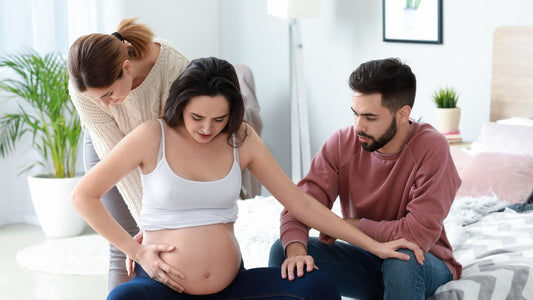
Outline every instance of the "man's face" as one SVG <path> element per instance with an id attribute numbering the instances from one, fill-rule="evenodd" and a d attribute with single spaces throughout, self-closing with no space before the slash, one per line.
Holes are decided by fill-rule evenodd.
<path id="1" fill-rule="evenodd" d="M 381 94 L 369 94 L 367 95 L 355 92 L 352 99 L 352 110 L 354 114 L 354 119 L 356 131 L 360 142 L 364 150 L 372 152 L 379 150 L 386 146 L 396 135 L 397 131 L 397 123 L 395 114 L 391 113 L 388 109 L 381 104 Z M 379 151 L 381 152 L 388 153 L 385 151 Z"/>

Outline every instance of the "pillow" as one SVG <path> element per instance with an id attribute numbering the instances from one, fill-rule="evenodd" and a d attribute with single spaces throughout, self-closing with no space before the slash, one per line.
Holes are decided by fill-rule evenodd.
<path id="1" fill-rule="evenodd" d="M 533 191 L 533 156 L 529 155 L 520 155 L 501 153 L 481 153 L 474 156 L 462 170 L 460 173 L 462 183 L 457 193 L 457 197 L 467 197 L 495 196 L 511 204 L 518 203 L 525 203 L 530 195 Z"/>
<path id="2" fill-rule="evenodd" d="M 533 153 L 533 127 L 529 126 L 500 124 L 493 122 L 488 122 L 483 125 L 480 136 L 476 142 L 472 143 L 471 148 L 468 152 L 473 155 L 484 152 L 502 152 L 516 154 L 522 154 L 529 155 Z"/>
<path id="3" fill-rule="evenodd" d="M 533 118 L 526 118 L 516 117 L 512 117 L 512 118 L 497 120 L 496 122 L 499 124 L 514 125 L 533 126 Z"/>

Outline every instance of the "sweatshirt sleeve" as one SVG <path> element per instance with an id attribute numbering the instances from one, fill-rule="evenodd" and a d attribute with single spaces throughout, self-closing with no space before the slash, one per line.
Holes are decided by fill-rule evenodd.
<path id="1" fill-rule="evenodd" d="M 93 99 L 84 95 L 73 88 L 69 86 L 69 92 L 72 100 L 77 110 L 84 128 L 88 129 L 91 135 L 95 150 L 99 158 L 105 157 L 125 135 L 120 130 L 114 119 L 100 106 L 95 103 Z M 142 204 L 142 187 L 139 170 L 138 169 L 125 176 L 117 185 L 117 186 L 136 222 L 139 224 L 140 212 Z"/>
<path id="2" fill-rule="evenodd" d="M 424 138 L 425 144 L 420 143 L 403 150 L 410 151 L 415 162 L 414 181 L 408 191 L 408 199 L 405 208 L 404 216 L 396 220 L 388 221 L 374 221 L 363 217 L 358 224 L 358 228 L 365 233 L 378 241 L 384 242 L 394 240 L 402 237 L 417 244 L 424 252 L 428 251 L 439 241 L 444 229 L 443 222 L 447 215 L 455 197 L 456 192 L 461 182 L 450 154 L 448 142 L 441 136 L 435 136 L 429 140 Z"/>
<path id="3" fill-rule="evenodd" d="M 298 187 L 312 197 L 317 200 L 330 209 L 331 209 L 338 194 L 338 132 L 330 137 L 322 147 L 318 153 L 313 159 L 308 174 L 298 183 Z M 309 227 L 299 221 L 288 211 L 284 209 L 281 214 L 280 239 L 284 249 L 289 244 L 293 242 L 299 242 L 307 246 L 309 235 Z"/>

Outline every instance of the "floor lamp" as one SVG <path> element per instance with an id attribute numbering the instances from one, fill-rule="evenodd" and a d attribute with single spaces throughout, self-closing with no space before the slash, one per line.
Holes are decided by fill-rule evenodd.
<path id="1" fill-rule="evenodd" d="M 291 139 L 291 178 L 296 184 L 309 169 L 311 160 L 309 128 L 306 92 L 305 93 L 304 71 L 303 50 L 300 33 L 300 27 L 298 22 L 298 18 L 303 18 L 318 17 L 320 13 L 320 0 L 268 0 L 267 5 L 268 14 L 285 19 L 289 20 L 289 54 L 290 76 L 290 117 Z"/>

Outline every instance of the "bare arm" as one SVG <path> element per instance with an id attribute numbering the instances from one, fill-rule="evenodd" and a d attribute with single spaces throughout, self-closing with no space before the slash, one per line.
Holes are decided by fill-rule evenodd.
<path id="1" fill-rule="evenodd" d="M 288 178 L 278 165 L 258 136 L 253 132 L 245 142 L 242 148 L 242 163 L 249 168 L 252 173 L 272 194 L 276 199 L 299 220 L 312 227 L 331 236 L 337 237 L 372 253 L 382 258 L 391 258 L 408 259 L 408 256 L 396 251 L 399 247 L 389 245 L 377 242 L 356 228 L 350 225 L 320 203 L 303 192 Z M 417 256 L 418 260 L 422 263 L 423 259 L 423 254 L 420 248 L 414 244 L 402 239 L 401 246 L 413 250 Z M 249 131 L 253 130 L 249 127 Z"/>
<path id="2" fill-rule="evenodd" d="M 93 229 L 128 256 L 141 263 L 151 277 L 166 284 L 175 290 L 182 292 L 183 288 L 170 276 L 184 277 L 181 273 L 167 265 L 159 258 L 159 253 L 163 251 L 172 251 L 173 247 L 162 245 L 142 245 L 136 242 L 114 219 L 99 199 L 112 188 L 122 177 L 146 163 L 154 151 L 154 147 L 158 147 L 160 136 L 155 131 L 158 127 L 157 121 L 150 121 L 152 124 L 146 123 L 141 125 L 130 134 L 125 137 L 115 148 L 84 176 L 75 188 L 72 195 L 72 201 L 75 207 Z M 157 153 L 152 156 L 157 158 Z"/>

